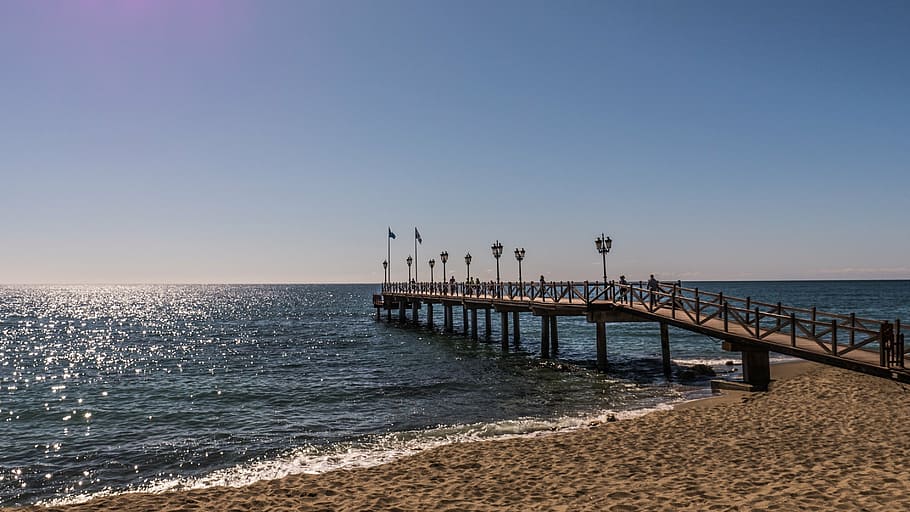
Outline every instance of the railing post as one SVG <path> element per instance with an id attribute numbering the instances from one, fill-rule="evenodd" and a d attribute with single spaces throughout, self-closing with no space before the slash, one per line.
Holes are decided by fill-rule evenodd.
<path id="1" fill-rule="evenodd" d="M 570 281 L 569 280 L 567 287 L 567 291 L 570 305 L 572 302 L 572 297 L 574 289 L 574 284 Z"/>
<path id="2" fill-rule="evenodd" d="M 700 317 L 701 319 L 701 306 L 699 292 L 697 286 L 694 291 L 695 297 L 695 307 L 696 325 L 701 325 Z"/>
<path id="3" fill-rule="evenodd" d="M 817 313 L 816 308 L 814 305 L 811 309 L 811 313 L 812 329 L 811 331 L 813 339 L 817 340 L 816 329 L 816 325 Z"/>
<path id="4" fill-rule="evenodd" d="M 856 316 L 855 313 L 851 313 L 850 317 L 851 325 L 849 340 L 849 346 L 852 347 L 854 346 L 855 336 L 855 320 Z"/>
<path id="5" fill-rule="evenodd" d="M 832 354 L 836 356 L 838 355 L 837 340 L 837 319 L 833 319 L 831 322 L 831 334 L 832 350 Z"/>
<path id="6" fill-rule="evenodd" d="M 751 321 L 750 317 L 751 307 L 751 297 L 747 297 L 746 299 L 746 303 L 745 308 L 746 309 L 745 322 L 748 325 Z"/>
<path id="7" fill-rule="evenodd" d="M 898 354 L 897 359 L 901 368 L 904 368 L 904 357 L 905 353 L 904 340 L 904 336 L 901 330 L 901 326 L 900 319 L 895 319 L 894 327 L 895 331 L 895 342 Z"/>
<path id="8" fill-rule="evenodd" d="M 790 323 L 791 333 L 790 331 L 791 345 L 792 347 L 796 347 L 796 331 L 797 327 L 796 322 L 796 317 L 795 313 L 791 312 L 790 317 Z"/>
<path id="9" fill-rule="evenodd" d="M 676 318 L 677 300 L 677 291 L 675 286 L 674 288 L 671 295 L 671 317 L 675 319 Z"/>
<path id="10" fill-rule="evenodd" d="M 888 322 L 884 322 L 880 325 L 879 342 L 880 362 L 880 366 L 887 367 L 886 346 L 886 337 Z"/>
<path id="11" fill-rule="evenodd" d="M 718 304 L 724 304 L 723 293 L 724 292 L 719 292 L 718 297 Z"/>
<path id="12" fill-rule="evenodd" d="M 781 327 L 782 305 L 780 301 L 777 304 L 777 311 L 776 328 L 778 331 L 782 328 Z"/>
<path id="13" fill-rule="evenodd" d="M 729 312 L 728 308 L 728 304 L 725 300 L 723 303 L 723 314 L 724 332 L 729 332 L 728 321 L 728 316 Z"/>
<path id="14" fill-rule="evenodd" d="M 759 307 L 755 307 L 755 337 L 760 340 L 760 311 Z"/>
<path id="15" fill-rule="evenodd" d="M 584 292 L 586 304 L 590 304 L 591 302 L 589 291 L 589 283 L 586 279 L 584 282 Z"/>

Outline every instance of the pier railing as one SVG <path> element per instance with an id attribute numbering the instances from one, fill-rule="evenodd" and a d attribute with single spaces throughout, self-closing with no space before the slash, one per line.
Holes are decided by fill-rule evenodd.
<path id="1" fill-rule="evenodd" d="M 877 351 L 882 367 L 904 368 L 905 346 L 900 320 L 886 321 L 858 317 L 854 314 L 841 314 L 785 305 L 754 300 L 750 297 L 742 298 L 681 286 L 681 282 L 660 282 L 655 289 L 649 289 L 645 283 L 564 282 L 398 283 L 383 284 L 383 293 L 431 297 L 531 304 L 582 305 L 587 306 L 608 303 L 653 314 L 668 314 L 672 319 L 753 339 L 796 347 L 807 340 L 833 356 L 842 356 L 860 348 Z"/>

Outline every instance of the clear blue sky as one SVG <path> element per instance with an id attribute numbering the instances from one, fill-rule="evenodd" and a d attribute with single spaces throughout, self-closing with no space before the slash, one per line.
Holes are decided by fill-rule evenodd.
<path id="1" fill-rule="evenodd" d="M 515 246 L 525 246 L 524 276 L 554 279 L 598 279 L 602 266 L 592 240 L 603 231 L 615 240 L 608 260 L 610 276 L 711 279 L 910 278 L 910 2 L 668 1 L 587 2 L 477 1 L 53 1 L 1 0 L 0 5 L 0 173 L 2 177 L 0 283 L 285 282 L 380 282 L 389 225 L 399 237 L 392 242 L 393 279 L 405 279 L 415 226 L 419 227 L 421 278 L 427 275 L 426 259 L 450 251 L 449 273 L 464 278 L 464 252 L 473 253 L 472 275 L 496 277 L 490 244 L 498 238 L 504 245 L 503 278 L 516 279 Z"/>

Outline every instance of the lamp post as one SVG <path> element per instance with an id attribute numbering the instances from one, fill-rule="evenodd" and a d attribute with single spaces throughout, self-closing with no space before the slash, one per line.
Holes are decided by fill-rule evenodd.
<path id="1" fill-rule="evenodd" d="M 383 260 L 382 264 L 384 269 L 384 283 L 388 285 L 388 275 L 387 271 L 388 267 L 388 260 Z"/>
<path id="2" fill-rule="evenodd" d="M 409 273 L 408 282 L 410 286 L 411 280 L 411 266 L 413 262 L 413 258 L 409 255 L 406 260 L 406 262 L 408 266 L 408 271 Z"/>
<path id="3" fill-rule="evenodd" d="M 470 265 L 472 258 L 471 254 L 467 253 L 465 256 L 465 260 L 467 268 L 467 281 L 470 282 Z"/>
<path id="4" fill-rule="evenodd" d="M 595 239 L 595 244 L 598 252 L 602 255 L 603 261 L 603 276 L 605 287 L 607 282 L 607 276 L 606 255 L 611 249 L 612 245 L 612 241 L 610 237 L 606 236 L 602 232 L 601 236 Z"/>
<path id="5" fill-rule="evenodd" d="M 431 270 L 431 285 L 434 281 L 434 272 L 435 260 L 431 258 L 428 262 L 429 266 Z"/>
<path id="6" fill-rule="evenodd" d="M 519 277 L 519 284 L 521 285 L 523 284 L 522 277 L 521 263 L 525 256 L 525 248 L 516 248 L 514 252 L 516 260 L 518 261 Z"/>
<path id="7" fill-rule="evenodd" d="M 491 247 L 493 255 L 496 260 L 497 274 L 497 284 L 501 283 L 500 282 L 500 275 L 499 260 L 502 254 L 503 247 L 501 243 L 497 240 Z"/>
<path id="8" fill-rule="evenodd" d="M 440 253 L 440 261 L 442 262 L 443 268 L 443 281 L 446 282 L 447 280 L 447 276 L 445 268 L 446 263 L 449 255 L 447 251 L 444 251 Z"/>

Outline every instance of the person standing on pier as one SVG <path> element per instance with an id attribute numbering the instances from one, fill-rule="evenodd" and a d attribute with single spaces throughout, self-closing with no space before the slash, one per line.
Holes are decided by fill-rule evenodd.
<path id="1" fill-rule="evenodd" d="M 657 297 L 657 293 L 659 290 L 659 283 L 655 278 L 654 274 L 651 274 L 649 279 L 647 285 L 649 292 L 649 296 L 650 304 L 652 309 L 654 308 Z"/>
<path id="2" fill-rule="evenodd" d="M 626 302 L 628 296 L 629 290 L 629 284 L 626 279 L 624 275 L 621 275 L 619 280 L 620 290 L 620 303 Z"/>

